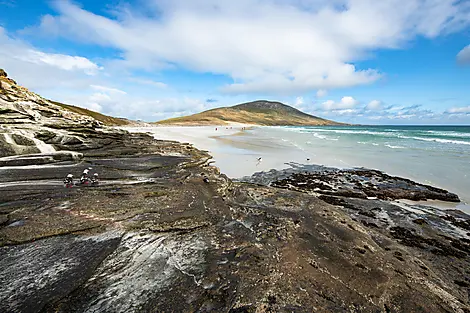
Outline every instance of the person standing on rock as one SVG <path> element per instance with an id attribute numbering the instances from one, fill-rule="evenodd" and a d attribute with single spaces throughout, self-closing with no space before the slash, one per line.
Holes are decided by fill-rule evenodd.
<path id="1" fill-rule="evenodd" d="M 99 184 L 98 173 L 94 173 L 93 178 L 92 176 L 91 181 L 92 185 L 96 185 Z"/>
<path id="2" fill-rule="evenodd" d="M 88 168 L 84 169 L 84 170 L 80 179 L 80 183 L 84 184 L 88 183 L 89 179 L 89 178 L 88 174 L 90 169 L 93 169 L 91 168 Z"/>
<path id="3" fill-rule="evenodd" d="M 65 187 L 67 188 L 71 188 L 73 185 L 73 174 L 69 173 L 64 180 Z"/>

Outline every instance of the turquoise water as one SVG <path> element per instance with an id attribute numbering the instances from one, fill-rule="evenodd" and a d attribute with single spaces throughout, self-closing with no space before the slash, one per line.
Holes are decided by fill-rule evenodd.
<path id="1" fill-rule="evenodd" d="M 256 128 L 252 132 L 259 137 L 265 137 L 290 147 L 291 151 L 296 151 L 311 163 L 342 167 L 365 167 L 378 169 L 393 175 L 399 175 L 423 183 L 429 184 L 446 189 L 459 195 L 464 202 L 470 203 L 470 126 L 353 126 L 349 127 L 267 127 Z"/>

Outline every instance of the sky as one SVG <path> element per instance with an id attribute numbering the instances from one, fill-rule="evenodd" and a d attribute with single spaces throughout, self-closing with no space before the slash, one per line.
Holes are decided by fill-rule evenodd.
<path id="1" fill-rule="evenodd" d="M 47 98 L 91 109 L 109 115 L 151 121 L 197 113 L 208 109 L 262 99 L 283 102 L 311 114 L 342 122 L 368 124 L 470 124 L 470 1 L 464 0 L 139 0 L 0 0 L 0 66 L 18 83 Z"/>

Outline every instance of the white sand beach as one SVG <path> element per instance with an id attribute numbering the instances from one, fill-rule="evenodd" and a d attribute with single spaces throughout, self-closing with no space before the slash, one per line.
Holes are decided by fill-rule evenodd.
<path id="1" fill-rule="evenodd" d="M 156 139 L 177 141 L 190 143 L 199 149 L 209 151 L 214 158 L 215 164 L 223 173 L 232 178 L 238 178 L 251 175 L 256 172 L 277 169 L 288 168 L 287 162 L 291 162 L 306 163 L 306 158 L 297 150 L 292 150 L 290 146 L 285 144 L 280 144 L 255 135 L 251 130 L 253 125 L 236 124 L 229 126 L 164 126 L 154 127 L 124 128 L 132 132 L 140 132 L 151 133 Z M 257 160 L 261 157 L 261 161 Z"/>

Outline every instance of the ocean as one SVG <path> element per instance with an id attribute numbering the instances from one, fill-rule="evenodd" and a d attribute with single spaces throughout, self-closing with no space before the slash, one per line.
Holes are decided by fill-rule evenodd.
<path id="1" fill-rule="evenodd" d="M 378 169 L 392 175 L 399 175 L 423 183 L 446 189 L 457 194 L 465 203 L 470 204 L 470 126 L 357 126 L 345 127 L 262 127 L 256 128 L 251 131 L 255 137 L 266 138 L 279 143 L 284 146 L 289 146 L 304 156 L 306 162 L 314 164 L 347 168 L 354 167 L 364 167 Z"/>

